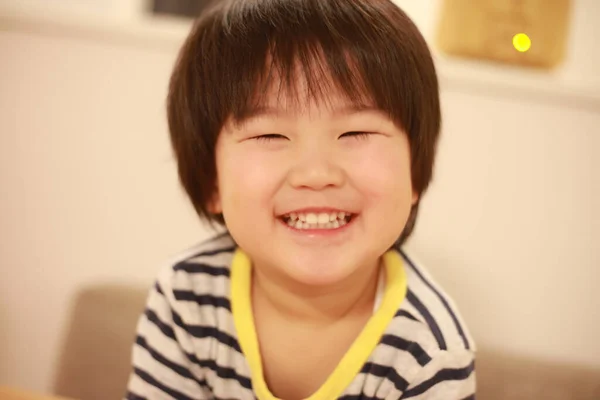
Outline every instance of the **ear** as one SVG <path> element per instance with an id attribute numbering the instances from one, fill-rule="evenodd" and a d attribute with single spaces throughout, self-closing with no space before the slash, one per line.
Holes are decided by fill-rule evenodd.
<path id="1" fill-rule="evenodd" d="M 412 203 L 413 207 L 419 200 L 419 196 L 420 197 L 418 193 L 417 192 L 413 190 L 412 197 Z"/>
<path id="2" fill-rule="evenodd" d="M 215 214 L 221 214 L 222 212 L 222 207 L 219 189 L 218 186 L 216 186 L 212 196 L 207 205 L 207 208 L 210 213 Z"/>

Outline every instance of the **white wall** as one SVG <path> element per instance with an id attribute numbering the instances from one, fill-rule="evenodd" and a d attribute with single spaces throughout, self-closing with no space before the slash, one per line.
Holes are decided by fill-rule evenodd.
<path id="1" fill-rule="evenodd" d="M 204 235 L 179 189 L 167 140 L 164 107 L 167 80 L 176 51 L 165 52 L 70 38 L 46 37 L 9 31 L 0 33 L 0 183 L 0 381 L 41 390 L 49 389 L 72 302 L 80 289 L 92 284 L 114 282 L 149 284 L 158 268 L 167 256 L 195 242 Z"/>
<path id="2" fill-rule="evenodd" d="M 444 126 L 434 184 L 426 199 L 414 239 L 410 244 L 455 298 L 481 347 L 488 347 L 536 357 L 590 365 L 600 365 L 600 296 L 597 292 L 600 274 L 600 159 L 597 154 L 600 149 L 600 54 L 596 40 L 600 35 L 596 19 L 600 14 L 600 2 L 593 0 L 574 1 L 568 59 L 556 70 L 545 74 L 492 69 L 509 88 L 484 81 L 489 75 L 479 75 L 487 66 L 468 63 L 454 63 L 438 54 L 443 90 Z M 416 21 L 430 42 L 434 36 L 439 0 L 422 1 L 396 0 Z M 591 94 L 582 102 L 581 93 Z"/>
<path id="3" fill-rule="evenodd" d="M 167 81 L 177 49 L 176 42 L 169 46 L 81 34 L 62 29 L 44 34 L 28 25 L 7 24 L 0 34 L 0 382 L 41 390 L 50 390 L 71 304 L 80 289 L 103 281 L 149 285 L 163 259 L 206 236 L 178 187 L 167 139 L 164 108 Z M 600 263 L 600 156 L 600 112 L 595 101 L 574 101 L 568 96 L 553 102 L 518 91 L 491 91 L 460 83 L 474 71 L 458 68 L 460 77 L 450 74 L 441 69 L 445 122 L 434 184 L 425 201 L 412 247 L 458 303 L 480 346 L 600 367 L 600 296 L 596 293 Z M 572 40 L 578 49 L 561 72 L 561 81 L 588 86 L 600 81 L 600 75 L 582 54 L 598 54 L 592 38 L 584 34 Z M 437 1 L 402 2 L 430 38 Z M 577 19 L 576 32 L 600 33 L 592 23 L 600 17 L 598 1 L 580 1 L 579 13 L 588 19 Z"/>

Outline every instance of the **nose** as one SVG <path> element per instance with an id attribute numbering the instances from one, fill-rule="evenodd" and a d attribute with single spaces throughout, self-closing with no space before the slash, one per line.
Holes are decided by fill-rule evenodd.
<path id="1" fill-rule="evenodd" d="M 289 173 L 288 180 L 291 186 L 295 188 L 302 188 L 316 190 L 321 190 L 330 187 L 339 187 L 343 185 L 346 179 L 343 167 L 339 165 L 335 157 L 334 153 L 325 147 L 317 148 L 313 146 L 293 155 L 296 160 L 292 160 L 292 167 Z"/>

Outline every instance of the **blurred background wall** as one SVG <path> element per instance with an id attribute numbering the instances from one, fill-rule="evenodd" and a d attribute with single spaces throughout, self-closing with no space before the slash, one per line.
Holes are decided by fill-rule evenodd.
<path id="1" fill-rule="evenodd" d="M 71 315 L 85 288 L 116 284 L 146 289 L 152 283 L 157 271 L 170 256 L 211 234 L 199 223 L 178 186 L 168 142 L 164 106 L 168 78 L 179 47 L 189 27 L 186 21 L 152 21 L 133 18 L 135 3 L 105 2 L 102 11 L 54 14 L 47 9 L 28 10 L 21 2 L 2 0 L 0 8 L 0 383 L 44 391 L 53 390 Z M 451 60 L 436 53 L 442 84 L 444 125 L 434 183 L 423 204 L 418 228 L 409 246 L 457 302 L 480 347 L 572 364 L 600 367 L 600 210 L 600 47 L 600 1 L 579 0 L 575 2 L 568 57 L 558 70 L 548 73 Z M 439 0 L 398 0 L 431 41 L 434 36 Z"/>

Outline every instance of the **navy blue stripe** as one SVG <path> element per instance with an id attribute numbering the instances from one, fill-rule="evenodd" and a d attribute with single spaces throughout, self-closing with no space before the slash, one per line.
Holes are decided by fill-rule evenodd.
<path id="1" fill-rule="evenodd" d="M 160 319 L 155 312 L 147 308 L 144 313 L 147 319 L 159 328 L 160 331 L 166 336 L 174 340 L 176 340 L 175 334 L 173 328 L 169 325 L 160 320 Z"/>
<path id="2" fill-rule="evenodd" d="M 439 383 L 447 381 L 459 381 L 468 379 L 474 370 L 474 362 L 471 362 L 467 367 L 455 369 L 443 369 L 437 372 L 434 376 L 411 389 L 405 392 L 402 398 L 404 399 L 420 395 L 424 393 L 432 387 Z"/>
<path id="3" fill-rule="evenodd" d="M 450 306 L 447 300 L 433 285 L 430 281 L 425 278 L 423 274 L 419 270 L 408 256 L 402 251 L 400 251 L 402 255 L 406 260 L 415 272 L 420 278 L 436 295 L 440 300 L 450 315 L 461 338 L 466 349 L 470 349 L 470 345 L 463 328 L 458 319 L 456 315 Z"/>
<path id="4" fill-rule="evenodd" d="M 159 389 L 165 393 L 178 400 L 193 400 L 193 399 L 178 391 L 174 389 L 167 386 L 156 379 L 151 375 L 147 372 L 139 368 L 134 367 L 134 371 L 136 375 L 149 384 Z"/>
<path id="5" fill-rule="evenodd" d="M 212 370 L 216 373 L 219 378 L 224 379 L 229 379 L 236 380 L 243 387 L 249 390 L 252 390 L 252 386 L 251 379 L 247 377 L 241 375 L 237 373 L 234 369 L 225 367 L 218 366 L 214 360 L 199 360 L 199 365 Z"/>
<path id="6" fill-rule="evenodd" d="M 394 317 L 404 317 L 410 319 L 414 321 L 419 322 L 419 321 L 417 318 L 407 311 L 402 309 L 401 309 L 399 310 L 398 310 Z"/>
<path id="7" fill-rule="evenodd" d="M 231 311 L 230 299 L 224 297 L 209 295 L 199 295 L 191 291 L 183 290 L 173 290 L 173 293 L 176 300 L 183 301 L 188 301 L 193 302 L 199 305 L 210 305 L 214 307 L 221 308 Z"/>
<path id="8" fill-rule="evenodd" d="M 161 288 L 158 282 L 155 282 L 154 289 L 155 287 L 156 292 L 164 296 L 164 293 Z"/>
<path id="9" fill-rule="evenodd" d="M 380 343 L 387 345 L 406 352 L 410 353 L 421 366 L 424 366 L 431 361 L 431 358 L 419 344 L 393 335 L 384 335 L 381 340 Z"/>
<path id="10" fill-rule="evenodd" d="M 237 247 L 236 245 L 232 245 L 227 247 L 210 250 L 206 250 L 198 253 L 193 256 L 188 258 L 189 259 L 200 257 L 218 255 L 216 254 L 227 253 L 231 253 L 235 251 Z"/>
<path id="11" fill-rule="evenodd" d="M 239 374 L 232 368 L 219 366 L 214 360 L 206 359 L 199 359 L 193 354 L 186 353 L 186 355 L 191 362 L 203 368 L 209 369 L 216 373 L 217 376 L 222 379 L 230 379 L 235 380 L 243 387 L 247 389 L 252 390 L 252 386 L 251 379 L 247 377 L 243 376 Z"/>
<path id="12" fill-rule="evenodd" d="M 235 350 L 240 353 L 242 353 L 240 345 L 236 339 L 226 333 L 221 331 L 214 327 L 197 325 L 187 325 L 175 311 L 172 311 L 173 321 L 174 323 L 194 337 L 199 338 L 206 338 L 208 337 L 213 338 Z"/>
<path id="13" fill-rule="evenodd" d="M 135 343 L 145 349 L 156 361 L 183 377 L 194 381 L 198 383 L 202 388 L 202 386 L 206 387 L 208 383 L 204 380 L 197 379 L 188 369 L 168 359 L 161 354 L 149 345 L 144 337 L 137 335 Z"/>
<path id="14" fill-rule="evenodd" d="M 390 380 L 399 391 L 404 392 L 409 384 L 403 377 L 399 375 L 393 367 L 368 362 L 361 368 L 361 373 L 368 374 L 383 378 Z"/>
<path id="15" fill-rule="evenodd" d="M 220 266 L 215 266 L 201 263 L 197 263 L 190 261 L 183 261 L 174 265 L 173 270 L 176 271 L 183 271 L 192 274 L 204 274 L 212 276 L 230 276 L 230 269 L 226 267 Z"/>
<path id="16" fill-rule="evenodd" d="M 409 289 L 407 293 L 407 299 L 424 318 L 437 341 L 438 345 L 441 350 L 445 350 L 447 349 L 445 341 L 440 329 L 437 323 L 429 311 L 410 289 Z"/>
<path id="17" fill-rule="evenodd" d="M 126 400 L 147 400 L 147 398 L 145 397 L 140 396 L 130 391 L 128 391 L 125 397 Z"/>

